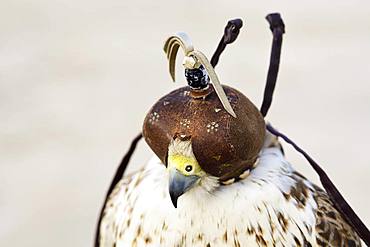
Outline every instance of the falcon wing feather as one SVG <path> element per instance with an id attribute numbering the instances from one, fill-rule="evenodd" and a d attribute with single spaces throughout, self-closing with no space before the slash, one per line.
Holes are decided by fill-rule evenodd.
<path id="1" fill-rule="evenodd" d="M 361 246 L 361 242 L 357 234 L 353 230 L 349 224 L 344 220 L 339 212 L 335 208 L 333 204 L 327 194 L 319 187 L 315 186 L 315 199 L 317 203 L 316 220 L 316 230 L 317 234 L 316 239 L 318 245 L 321 246 L 351 247 L 357 247 Z"/>

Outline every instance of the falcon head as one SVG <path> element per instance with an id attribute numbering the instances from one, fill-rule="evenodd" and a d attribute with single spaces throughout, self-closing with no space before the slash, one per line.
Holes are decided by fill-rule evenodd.
<path id="1" fill-rule="evenodd" d="M 143 135 L 148 145 L 166 166 L 170 175 L 170 193 L 173 204 L 176 208 L 178 198 L 196 185 L 200 185 L 209 192 L 217 186 L 233 179 L 237 180 L 246 171 L 254 166 L 262 147 L 265 135 L 265 122 L 259 111 L 248 98 L 238 91 L 228 86 L 222 86 L 238 117 L 235 118 L 222 108 L 222 104 L 216 94 L 211 83 L 206 91 L 208 94 L 203 98 L 196 97 L 190 87 L 183 87 L 175 90 L 166 95 L 156 102 L 145 118 L 143 126 Z"/>
<path id="2" fill-rule="evenodd" d="M 177 206 L 177 199 L 193 187 L 199 185 L 209 191 L 220 183 L 224 183 L 230 180 L 235 180 L 254 165 L 262 147 L 265 134 L 265 121 L 257 107 L 245 96 L 237 90 L 221 84 L 212 65 L 203 53 L 194 49 L 189 37 L 184 33 L 179 33 L 168 38 L 165 43 L 164 49 L 167 55 L 171 77 L 175 81 L 175 64 L 177 51 L 182 48 L 185 56 L 183 64 L 186 70 L 188 85 L 177 89 L 164 96 L 155 103 L 145 118 L 143 126 L 143 136 L 150 147 L 161 160 L 163 164 L 167 164 L 170 176 L 169 190 L 172 201 L 175 207 Z"/>
<path id="3" fill-rule="evenodd" d="M 168 149 L 167 168 L 169 175 L 169 192 L 171 200 L 175 208 L 177 208 L 177 202 L 179 197 L 196 186 L 201 186 L 207 191 L 211 191 L 218 186 L 218 179 L 212 175 L 208 174 L 202 169 L 197 160 L 193 152 L 192 148 L 192 144 L 190 139 L 186 140 L 182 140 L 181 138 L 176 138 L 171 141 Z"/>

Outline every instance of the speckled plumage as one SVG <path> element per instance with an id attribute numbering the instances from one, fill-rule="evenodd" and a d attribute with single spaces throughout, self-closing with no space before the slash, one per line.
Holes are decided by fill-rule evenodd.
<path id="1" fill-rule="evenodd" d="M 168 176 L 166 168 L 157 158 L 153 158 L 145 168 L 131 175 L 125 176 L 116 186 L 112 192 L 105 206 L 100 227 L 100 246 L 108 247 L 139 246 L 200 246 L 204 247 L 215 246 L 361 246 L 359 238 L 337 212 L 326 193 L 296 172 L 286 160 L 277 140 L 267 135 L 265 145 L 260 154 L 259 161 L 247 177 L 228 185 L 219 185 L 211 190 L 204 186 L 196 186 L 179 198 L 177 210 L 172 204 L 168 192 Z"/>

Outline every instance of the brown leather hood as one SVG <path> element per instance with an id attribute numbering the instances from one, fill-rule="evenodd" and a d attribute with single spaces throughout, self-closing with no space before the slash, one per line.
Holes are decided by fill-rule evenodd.
<path id="1" fill-rule="evenodd" d="M 238 118 L 233 117 L 225 111 L 212 86 L 210 84 L 209 94 L 204 97 L 198 98 L 199 95 L 194 94 L 188 86 L 177 89 L 163 97 L 154 105 L 145 118 L 143 128 L 143 134 L 147 143 L 165 165 L 169 143 L 174 137 L 187 138 L 191 138 L 192 146 L 196 158 L 203 170 L 212 175 L 220 178 L 220 180 L 226 180 L 238 176 L 245 170 L 253 165 L 262 147 L 265 133 L 265 123 L 263 117 L 251 101 L 240 92 L 228 86 L 223 86 L 226 94 Z"/>

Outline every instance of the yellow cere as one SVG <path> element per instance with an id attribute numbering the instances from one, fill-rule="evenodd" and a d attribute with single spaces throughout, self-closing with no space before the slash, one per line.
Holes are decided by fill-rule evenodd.
<path id="1" fill-rule="evenodd" d="M 177 154 L 175 155 L 169 155 L 168 160 L 169 168 L 175 167 L 173 168 L 175 168 L 183 174 L 186 175 L 201 175 L 202 171 L 202 170 L 196 159 L 189 157 Z M 191 171 L 187 172 L 186 168 L 189 164 L 192 168 Z"/>

